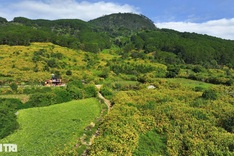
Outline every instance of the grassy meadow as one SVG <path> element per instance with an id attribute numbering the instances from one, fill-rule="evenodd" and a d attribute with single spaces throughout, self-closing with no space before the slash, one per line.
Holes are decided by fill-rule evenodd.
<path id="1" fill-rule="evenodd" d="M 12 153 L 12 155 L 36 156 L 41 155 L 54 155 L 59 150 L 63 149 L 65 146 L 65 144 L 69 144 L 70 142 L 74 142 L 83 135 L 84 130 L 86 126 L 95 121 L 96 118 L 100 115 L 101 109 L 100 105 L 98 100 L 94 98 L 88 98 L 90 99 L 77 100 L 65 103 L 54 105 L 47 107 L 31 108 L 18 111 L 18 121 L 20 126 L 18 130 L 4 139 L 0 140 L 1 143 L 13 143 L 18 145 L 18 153 Z M 11 155 L 8 152 L 7 155 Z"/>

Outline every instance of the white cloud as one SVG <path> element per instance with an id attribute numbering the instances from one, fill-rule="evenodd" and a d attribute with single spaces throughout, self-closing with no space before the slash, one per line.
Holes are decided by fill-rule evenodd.
<path id="1" fill-rule="evenodd" d="M 66 19 L 70 18 L 81 19 L 86 21 L 89 20 L 105 15 L 113 13 L 125 12 L 129 12 L 138 13 L 138 8 L 136 8 L 127 4 L 122 5 L 120 4 L 102 1 L 93 3 L 86 1 L 79 2 L 74 0 L 43 0 L 45 1 L 39 0 L 41 1 L 33 0 L 24 0 L 17 3 L 16 2 L 8 5 L 9 6 L 0 6 L 0 16 L 9 19 L 7 20 L 11 20 L 15 17 L 17 17 L 21 16 L 33 19 L 57 19 L 66 18 Z"/>
<path id="2" fill-rule="evenodd" d="M 173 29 L 182 32 L 193 32 L 201 34 L 205 34 L 209 35 L 214 36 L 225 39 L 229 39 L 234 40 L 234 18 L 230 19 L 225 19 L 213 20 L 202 23 L 181 22 L 171 22 L 155 23 L 155 25 L 159 28 L 164 28 Z"/>

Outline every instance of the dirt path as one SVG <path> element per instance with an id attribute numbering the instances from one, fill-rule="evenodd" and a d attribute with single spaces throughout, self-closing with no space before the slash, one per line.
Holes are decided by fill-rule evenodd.
<path id="1" fill-rule="evenodd" d="M 111 108 L 111 104 L 110 100 L 109 100 L 104 97 L 103 96 L 100 92 L 100 89 L 102 85 L 95 85 L 98 90 L 98 97 L 103 100 L 106 105 L 107 105 L 108 109 L 108 113 L 109 113 Z"/>
<path id="2" fill-rule="evenodd" d="M 99 134 L 99 128 L 98 128 L 88 141 L 85 141 L 87 136 L 85 135 L 87 134 L 83 134 L 83 135 L 80 139 L 81 144 L 86 146 L 87 147 L 91 146 L 93 144 L 94 140 Z M 105 104 L 106 104 L 108 108 L 108 112 L 106 113 L 109 113 L 111 108 L 111 104 L 110 100 L 108 100 L 104 97 L 103 96 L 100 92 L 100 89 L 102 85 L 95 85 L 98 90 L 98 97 L 103 100 Z M 83 152 L 82 156 L 87 156 L 87 149 Z M 92 122 L 89 127 L 93 128 L 96 125 Z"/>

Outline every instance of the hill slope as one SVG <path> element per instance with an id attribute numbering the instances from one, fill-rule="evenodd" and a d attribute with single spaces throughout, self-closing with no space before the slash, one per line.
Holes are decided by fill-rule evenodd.
<path id="1" fill-rule="evenodd" d="M 71 69 L 73 76 L 80 75 L 81 69 L 85 67 L 86 63 L 82 60 L 84 57 L 84 53 L 80 51 L 78 52 L 74 50 L 62 47 L 49 43 L 33 43 L 29 46 L 13 46 L 1 45 L 0 48 L 1 57 L 0 61 L 1 67 L 0 65 L 1 74 L 0 79 L 1 77 L 1 83 L 9 82 L 13 81 L 9 78 L 11 78 L 15 81 L 20 82 L 42 82 L 51 77 L 51 73 L 58 73 L 62 76 L 64 80 L 68 78 L 69 80 L 69 76 L 66 76 L 66 72 Z"/>

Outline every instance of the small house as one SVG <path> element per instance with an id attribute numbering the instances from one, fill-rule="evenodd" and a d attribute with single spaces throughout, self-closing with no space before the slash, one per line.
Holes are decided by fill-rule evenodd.
<path id="1" fill-rule="evenodd" d="M 45 86 L 61 86 L 62 84 L 62 79 L 61 78 L 57 78 L 53 73 L 51 79 L 45 81 Z"/>

